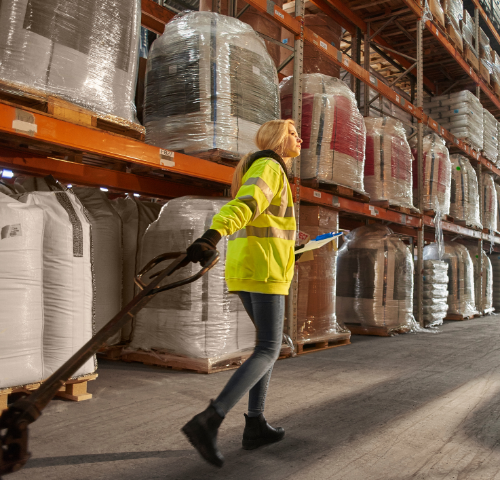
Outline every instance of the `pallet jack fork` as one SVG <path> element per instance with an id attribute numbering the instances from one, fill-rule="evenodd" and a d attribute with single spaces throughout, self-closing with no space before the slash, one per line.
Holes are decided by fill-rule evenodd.
<path id="1" fill-rule="evenodd" d="M 219 261 L 219 253 L 215 250 L 203 263 L 202 269 L 190 277 L 165 285 L 159 285 L 164 279 L 189 263 L 185 252 L 168 253 L 158 256 L 148 263 L 134 279 L 142 291 L 127 305 L 89 341 L 55 372 L 32 394 L 28 397 L 24 397 L 9 406 L 0 417 L 0 476 L 15 472 L 21 469 L 29 459 L 31 455 L 28 451 L 28 426 L 35 421 L 57 392 L 74 373 L 105 344 L 106 340 L 120 330 L 130 318 L 135 316 L 154 296 L 162 292 L 196 281 L 212 268 Z M 176 259 L 162 270 L 151 273 L 154 268 L 171 259 Z M 143 279 L 149 273 L 149 283 L 145 283 Z"/>

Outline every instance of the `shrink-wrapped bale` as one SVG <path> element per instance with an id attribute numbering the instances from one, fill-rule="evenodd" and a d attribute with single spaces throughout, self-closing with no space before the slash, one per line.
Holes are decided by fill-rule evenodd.
<path id="1" fill-rule="evenodd" d="M 267 51 L 263 41 L 250 26 L 234 18 L 208 12 L 193 12 L 177 17 L 166 25 L 165 32 L 153 45 L 148 58 L 146 85 L 145 110 L 146 142 L 160 147 L 199 156 L 207 156 L 212 149 L 222 150 L 226 156 L 236 158 L 256 149 L 254 141 L 258 128 L 266 122 L 280 117 L 280 110 L 277 72 L 273 61 Z"/>
<path id="2" fill-rule="evenodd" d="M 349 332 L 342 326 L 337 323 L 336 310 L 336 303 L 337 253 L 333 243 L 329 243 L 327 246 L 313 251 L 314 260 L 298 262 L 298 277 L 299 281 L 298 294 L 297 336 L 299 341 L 306 343 L 330 338 L 339 333 Z M 300 206 L 300 230 L 313 237 L 338 230 L 338 212 L 320 206 Z"/>
<path id="3" fill-rule="evenodd" d="M 44 323 L 43 300 L 43 250 L 44 214 L 42 209 L 34 205 L 26 205 L 0 192 L 0 304 L 2 308 L 0 319 L 0 389 L 33 383 L 43 380 L 43 341 Z"/>
<path id="4" fill-rule="evenodd" d="M 94 297 L 91 246 L 91 225 L 80 202 L 72 192 L 35 192 L 23 194 L 20 200 L 30 206 L 38 206 L 43 210 L 44 218 L 43 261 L 43 311 L 44 319 L 43 342 L 43 378 L 47 378 L 91 338 L 94 332 Z M 91 358 L 75 372 L 74 377 L 91 373 L 96 369 L 95 359 Z"/>
<path id="5" fill-rule="evenodd" d="M 431 210 L 442 215 L 449 215 L 450 207 L 451 177 L 451 164 L 449 156 L 449 152 L 445 145 L 444 140 L 436 134 L 432 133 L 424 137 L 423 142 L 423 173 L 424 177 L 423 194 L 423 200 L 424 210 Z M 413 185 L 414 201 L 418 198 L 417 194 L 418 182 L 418 175 L 417 152 L 416 148 L 412 148 L 413 155 L 414 159 L 413 164 Z"/>
<path id="6" fill-rule="evenodd" d="M 491 261 L 483 249 L 481 250 L 483 267 L 482 268 L 482 276 L 479 261 L 478 246 L 467 246 L 473 263 L 474 273 L 474 283 L 475 305 L 478 312 L 486 314 L 491 313 L 495 310 L 493 307 L 493 273 Z M 482 295 L 482 310 L 480 307 L 480 301 Z"/>
<path id="7" fill-rule="evenodd" d="M 448 309 L 447 301 L 448 293 L 448 285 L 449 279 L 447 274 L 448 266 L 444 261 L 437 259 L 436 251 L 437 251 L 436 245 L 432 245 L 424 248 L 423 294 L 423 316 L 425 327 L 434 327 L 442 324 Z M 418 306 L 416 291 L 415 292 L 415 302 L 414 304 L 415 312 Z"/>
<path id="8" fill-rule="evenodd" d="M 482 174 L 482 188 L 483 192 L 482 199 L 482 221 L 483 227 L 491 231 L 497 231 L 497 193 L 493 176 L 488 173 L 484 172 Z"/>
<path id="9" fill-rule="evenodd" d="M 224 275 L 227 244 L 227 236 L 217 244 L 221 259 L 201 280 L 162 294 L 155 297 L 135 318 L 131 348 L 146 350 L 156 349 L 179 355 L 195 358 L 209 358 L 220 357 L 253 348 L 255 341 L 255 329 L 237 295 L 228 293 Z M 151 224 L 144 236 L 140 254 L 142 265 L 161 253 L 183 251 L 210 227 L 212 218 L 228 200 L 221 199 L 190 197 L 181 197 L 170 201 L 162 208 L 159 218 Z M 169 283 L 190 276 L 199 270 L 200 266 L 192 263 L 169 277 Z"/>
<path id="10" fill-rule="evenodd" d="M 474 269 L 471 257 L 466 247 L 461 244 L 445 241 L 445 252 L 443 259 L 448 265 L 448 275 L 449 279 L 448 288 L 448 314 L 467 316 L 471 316 L 478 313 L 475 307 L 475 300 L 473 274 Z"/>
<path id="11" fill-rule="evenodd" d="M 320 74 L 303 75 L 301 139 L 303 140 L 301 155 L 301 179 L 313 179 L 326 183 L 346 186 L 360 193 L 364 193 L 363 177 L 365 158 L 366 131 L 363 119 L 357 107 L 354 94 L 341 80 Z M 288 77 L 281 82 L 280 91 L 283 118 L 292 118 L 293 87 L 293 77 Z"/>
<path id="12" fill-rule="evenodd" d="M 345 322 L 347 328 L 352 325 L 369 333 L 371 327 L 382 327 L 389 332 L 399 332 L 410 331 L 414 322 L 413 311 L 413 263 L 411 253 L 405 244 L 386 226 L 374 224 L 357 228 L 349 234 L 338 253 L 337 268 L 337 277 L 342 280 L 337 284 L 337 316 Z"/>
<path id="13" fill-rule="evenodd" d="M 64 99 L 99 113 L 115 115 L 129 121 L 135 121 L 134 98 L 138 58 L 140 15 L 140 2 L 136 0 L 126 0 L 119 2 L 112 0 L 3 0 L 0 4 L 0 79 L 33 88 L 49 94 L 54 94 Z"/>
<path id="14" fill-rule="evenodd" d="M 429 101 L 424 103 L 424 113 L 428 115 L 435 120 L 442 119 L 439 122 L 442 127 L 449 130 L 455 137 L 460 138 L 471 145 L 478 150 L 482 150 L 483 146 L 483 108 L 481 103 L 478 98 L 469 91 L 465 90 L 444 95 L 433 97 Z"/>
<path id="15" fill-rule="evenodd" d="M 95 326 L 98 331 L 107 323 L 121 310 L 122 300 L 121 296 L 122 292 L 122 222 L 119 215 L 113 208 L 105 193 L 96 188 L 74 187 L 73 191 L 87 211 L 92 228 L 92 240 L 94 267 L 95 289 Z M 114 336 L 107 340 L 108 345 L 119 343 L 121 339 L 121 332 L 117 332 Z"/>
<path id="16" fill-rule="evenodd" d="M 110 202 L 121 218 L 123 227 L 122 234 L 123 255 L 122 282 L 122 307 L 127 305 L 138 292 L 134 281 L 135 275 L 145 266 L 140 264 L 139 254 L 143 236 L 150 224 L 154 222 L 158 217 L 161 208 L 161 204 L 157 203 L 141 201 L 132 196 L 122 199 L 116 199 Z M 122 329 L 122 340 L 126 341 L 130 340 L 132 325 L 132 319 Z"/>
<path id="17" fill-rule="evenodd" d="M 392 204 L 413 209 L 412 181 L 412 153 L 406 137 L 406 133 L 401 122 L 390 117 L 376 118 L 367 117 L 364 119 L 367 133 L 366 142 L 366 152 L 364 178 L 365 188 L 372 201 L 387 201 Z"/>
<path id="18" fill-rule="evenodd" d="M 498 159 L 498 123 L 494 116 L 487 110 L 483 108 L 483 152 L 484 156 L 494 163 L 496 163 Z"/>
<path id="19" fill-rule="evenodd" d="M 491 263 L 492 269 L 492 306 L 496 311 L 500 310 L 500 253 L 493 253 L 488 256 Z"/>
<path id="20" fill-rule="evenodd" d="M 450 160 L 452 164 L 451 194 L 450 197 L 450 215 L 456 220 L 463 221 L 468 226 L 474 227 L 482 229 L 482 225 L 480 220 L 479 199 L 479 191 L 476 173 L 474 169 L 467 158 L 458 154 L 450 155 Z"/>

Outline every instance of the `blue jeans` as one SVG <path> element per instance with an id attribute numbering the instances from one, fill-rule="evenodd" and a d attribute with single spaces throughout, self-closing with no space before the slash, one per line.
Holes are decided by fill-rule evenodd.
<path id="1" fill-rule="evenodd" d="M 284 295 L 243 292 L 237 292 L 246 310 L 257 330 L 257 342 L 253 353 L 233 375 L 213 404 L 217 412 L 224 417 L 248 391 L 249 393 L 248 413 L 252 416 L 257 416 L 264 411 L 266 395 L 273 367 L 275 362 L 279 356 L 282 342 L 285 301 Z"/>

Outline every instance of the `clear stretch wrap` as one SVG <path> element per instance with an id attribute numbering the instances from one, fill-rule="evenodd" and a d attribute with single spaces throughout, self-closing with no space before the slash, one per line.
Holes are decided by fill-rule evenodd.
<path id="1" fill-rule="evenodd" d="M 496 183 L 495 182 L 495 187 L 497 199 L 497 229 L 500 228 L 500 185 Z"/>
<path id="2" fill-rule="evenodd" d="M 412 153 L 406 137 L 406 133 L 401 122 L 390 117 L 376 118 L 367 117 L 364 119 L 366 128 L 366 142 L 365 175 L 364 181 L 366 190 L 372 201 L 387 201 L 392 204 L 404 207 L 413 208 L 412 176 Z"/>
<path id="3" fill-rule="evenodd" d="M 135 317 L 131 348 L 146 350 L 161 350 L 174 354 L 187 356 L 193 358 L 208 358 L 221 357 L 253 348 L 255 344 L 255 329 L 237 295 L 228 293 L 224 275 L 227 244 L 227 236 L 219 242 L 217 248 L 221 257 L 217 265 L 198 281 L 164 293 L 156 297 Z M 182 197 L 171 200 L 162 208 L 159 218 L 149 226 L 143 238 L 140 256 L 142 265 L 161 253 L 183 251 L 209 228 L 213 217 L 228 200 L 222 199 L 191 197 Z M 200 265 L 191 263 L 168 278 L 172 282 L 192 275 L 200 269 Z"/>
<path id="4" fill-rule="evenodd" d="M 121 310 L 122 302 L 122 259 L 123 255 L 122 244 L 122 221 L 104 192 L 96 188 L 75 187 L 71 189 L 86 209 L 92 228 L 92 239 L 94 266 L 95 292 L 95 320 L 96 330 L 100 330 L 108 322 Z M 121 332 L 117 332 L 114 336 L 107 340 L 106 344 L 111 345 L 121 342 Z"/>
<path id="5" fill-rule="evenodd" d="M 497 193 L 493 176 L 486 172 L 482 172 L 482 186 L 483 190 L 482 205 L 482 221 L 483 227 L 492 231 L 497 231 Z"/>
<path id="6" fill-rule="evenodd" d="M 448 285 L 449 279 L 447 274 L 448 270 L 448 265 L 443 261 L 435 258 L 435 249 L 427 247 L 424 250 L 424 270 L 423 275 L 424 289 L 423 298 L 424 322 L 426 327 L 434 327 L 442 324 L 448 309 L 447 299 L 448 295 Z M 417 311 L 417 301 L 413 306 Z"/>
<path id="7" fill-rule="evenodd" d="M 448 313 L 466 316 L 473 315 L 477 313 L 475 306 L 474 283 L 473 277 L 474 267 L 469 253 L 466 247 L 458 243 L 446 241 L 445 244 L 445 254 L 443 259 L 448 265 L 448 275 L 449 279 L 448 288 Z"/>
<path id="8" fill-rule="evenodd" d="M 15 387 L 43 380 L 43 330 L 44 326 L 43 303 L 43 245 L 44 217 L 43 210 L 37 206 L 24 204 L 0 192 L 0 303 L 2 310 L 0 317 L 0 388 Z"/>
<path id="9" fill-rule="evenodd" d="M 497 162 L 497 166 L 500 165 L 500 141 L 498 143 L 498 153 Z M 500 140 L 500 122 L 497 122 L 497 138 Z"/>
<path id="10" fill-rule="evenodd" d="M 141 4 L 139 0 L 125 0 L 118 2 L 111 0 L 4 0 L 0 2 L 0 79 L 14 84 L 12 92 L 23 94 L 15 89 L 15 84 L 20 84 L 44 93 L 52 94 L 101 114 L 110 114 L 132 122 L 136 121 L 134 104 L 139 44 Z"/>
<path id="11" fill-rule="evenodd" d="M 144 114 L 146 130 L 146 142 L 159 147 L 198 156 L 210 156 L 210 151 L 216 149 L 223 150 L 227 158 L 237 158 L 256 149 L 254 141 L 258 128 L 266 122 L 280 117 L 280 109 L 277 72 L 273 60 L 267 51 L 264 42 L 250 26 L 234 18 L 209 12 L 192 12 L 176 17 L 166 25 L 164 34 L 154 42 L 148 58 Z"/>
<path id="12" fill-rule="evenodd" d="M 298 292 L 297 335 L 299 341 L 306 343 L 330 338 L 336 334 L 348 332 L 343 325 L 337 324 L 336 307 L 337 253 L 333 242 L 322 248 L 313 251 L 314 260 L 298 262 L 298 277 L 299 283 Z M 338 230 L 338 212 L 327 208 L 316 206 L 300 206 L 300 230 L 308 234 L 313 238 L 323 234 Z"/>
<path id="13" fill-rule="evenodd" d="M 469 226 L 482 229 L 482 225 L 480 220 L 479 199 L 479 192 L 476 172 L 466 157 L 458 154 L 450 155 L 452 166 L 451 192 L 450 199 L 450 215 L 457 220 L 463 221 Z"/>
<path id="14" fill-rule="evenodd" d="M 488 256 L 491 263 L 492 269 L 492 292 L 493 290 L 492 299 L 492 307 L 494 307 L 496 311 L 500 310 L 500 253 L 493 253 Z"/>
<path id="15" fill-rule="evenodd" d="M 479 48 L 480 58 L 492 62 L 490 41 L 488 36 L 485 31 L 481 28 L 479 28 Z"/>
<path id="16" fill-rule="evenodd" d="M 411 253 L 405 244 L 388 227 L 377 224 L 357 228 L 347 235 L 346 240 L 338 252 L 337 267 L 337 276 L 340 280 L 337 285 L 337 307 L 338 317 L 345 321 L 347 329 L 350 324 L 362 327 L 383 327 L 393 331 L 410 331 L 414 325 L 413 308 L 413 263 Z"/>
<path id="17" fill-rule="evenodd" d="M 491 54 L 492 52 L 492 74 L 491 79 L 498 84 L 500 84 L 500 57 L 496 51 L 492 49 Z M 496 88 L 495 91 L 497 91 Z"/>
<path id="18" fill-rule="evenodd" d="M 474 35 L 475 25 L 474 21 L 468 11 L 464 9 L 463 12 L 463 18 L 461 22 L 461 28 L 463 40 L 470 49 L 474 50 Z"/>
<path id="19" fill-rule="evenodd" d="M 448 150 L 443 139 L 436 134 L 432 133 L 424 137 L 423 142 L 423 164 L 424 186 L 424 210 L 431 210 L 442 215 L 449 215 L 450 207 L 451 177 L 451 164 Z M 417 152 L 416 147 L 412 147 L 413 159 L 413 198 L 417 200 L 418 177 Z"/>
<path id="20" fill-rule="evenodd" d="M 94 289 L 91 226 L 83 206 L 73 193 L 60 191 L 56 192 L 37 191 L 20 195 L 20 201 L 30 206 L 39 206 L 43 211 L 44 218 L 43 245 L 43 378 L 47 378 L 84 345 L 94 334 Z M 95 372 L 96 367 L 95 358 L 91 358 L 74 373 L 75 377 Z"/>
<path id="21" fill-rule="evenodd" d="M 119 198 L 110 202 L 115 209 L 122 221 L 123 228 L 122 233 L 123 257 L 122 280 L 122 307 L 128 304 L 138 292 L 134 279 L 136 274 L 145 266 L 139 263 L 139 253 L 142 240 L 144 234 L 149 225 L 157 219 L 161 209 L 161 204 L 151 202 L 141 201 L 130 195 L 124 199 Z M 132 328 L 132 320 L 122 328 L 121 336 L 123 341 L 129 341 Z"/>
<path id="22" fill-rule="evenodd" d="M 442 119 L 438 121 L 442 127 L 449 130 L 455 137 L 460 138 L 470 144 L 478 150 L 482 150 L 483 146 L 483 108 L 478 98 L 469 91 L 467 90 L 449 94 L 433 97 L 429 101 L 424 103 L 424 113 L 430 116 L 435 120 Z"/>
<path id="23" fill-rule="evenodd" d="M 462 0 L 445 0 L 444 3 L 445 8 L 446 28 L 446 32 L 452 39 L 454 44 L 461 50 L 463 50 L 463 41 L 460 27 L 460 23 L 463 17 L 463 4 Z"/>
<path id="24" fill-rule="evenodd" d="M 474 290 L 476 305 L 476 310 L 480 311 L 480 299 L 482 294 L 483 304 L 483 312 L 486 314 L 491 313 L 495 310 L 493 307 L 493 276 L 492 263 L 484 250 L 481 250 L 483 266 L 483 272 L 482 276 L 478 265 L 479 261 L 478 246 L 467 246 L 473 263 L 474 271 Z M 482 279 L 482 292 L 480 291 L 480 287 L 481 277 Z"/>
<path id="25" fill-rule="evenodd" d="M 494 116 L 487 110 L 483 108 L 483 152 L 484 156 L 494 163 L 496 163 L 498 159 L 498 123 Z"/>
<path id="26" fill-rule="evenodd" d="M 440 0 L 425 0 L 425 6 L 424 13 L 422 21 L 424 22 L 428 19 L 433 20 L 441 25 L 441 26 L 445 27 L 445 21 L 444 12 Z"/>
<path id="27" fill-rule="evenodd" d="M 315 179 L 321 182 L 343 185 L 364 194 L 363 176 L 364 172 L 366 133 L 363 118 L 357 107 L 355 97 L 351 90 L 339 79 L 320 74 L 309 74 L 302 77 L 303 92 L 302 97 L 302 113 L 301 136 L 303 140 L 301 158 L 301 179 Z M 280 83 L 280 91 L 282 111 L 282 118 L 292 118 L 293 77 L 287 77 Z"/>

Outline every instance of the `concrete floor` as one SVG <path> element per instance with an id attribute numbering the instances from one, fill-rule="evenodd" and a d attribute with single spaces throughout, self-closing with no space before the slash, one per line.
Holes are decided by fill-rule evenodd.
<path id="1" fill-rule="evenodd" d="M 355 336 L 351 345 L 280 361 L 276 364 L 269 392 L 266 414 L 271 424 L 286 427 L 286 437 L 281 443 L 248 452 L 240 449 L 246 400 L 241 401 L 221 426 L 219 444 L 227 462 L 221 470 L 204 463 L 179 431 L 182 425 L 207 405 L 209 399 L 216 396 L 232 372 L 209 375 L 200 375 L 118 362 L 100 362 L 98 379 L 88 385 L 95 398 L 79 404 L 62 400 L 54 400 L 31 429 L 32 459 L 23 470 L 6 478 L 10 480 L 35 479 L 121 479 L 219 479 L 258 480 L 331 479 L 339 480 L 466 479 L 481 480 L 500 479 L 500 315 L 463 322 L 447 322 L 438 334 L 405 335 L 389 338 Z"/>

